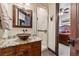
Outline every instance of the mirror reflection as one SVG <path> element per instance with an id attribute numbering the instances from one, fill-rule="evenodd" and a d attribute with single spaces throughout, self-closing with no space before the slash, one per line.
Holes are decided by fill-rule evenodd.
<path id="1" fill-rule="evenodd" d="M 14 10 L 13 15 L 14 17 L 13 18 L 14 24 L 13 22 L 14 27 L 24 27 L 27 28 L 25 27 L 29 28 L 27 27 L 31 28 L 32 26 L 32 10 L 26 10 L 19 8 L 15 6 L 13 6 L 13 10 Z"/>

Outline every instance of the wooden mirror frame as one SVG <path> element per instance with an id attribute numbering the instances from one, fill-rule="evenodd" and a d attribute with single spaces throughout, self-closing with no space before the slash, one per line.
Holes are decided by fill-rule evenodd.
<path id="1" fill-rule="evenodd" d="M 20 26 L 16 25 L 16 19 L 17 21 L 16 16 L 16 12 L 17 14 L 16 9 L 17 8 L 19 10 L 23 10 L 21 9 L 15 5 L 13 5 L 13 27 L 18 28 L 32 28 L 32 14 L 32 10 L 25 10 L 28 11 L 31 13 L 30 15 L 31 19 L 30 22 L 30 26 Z"/>

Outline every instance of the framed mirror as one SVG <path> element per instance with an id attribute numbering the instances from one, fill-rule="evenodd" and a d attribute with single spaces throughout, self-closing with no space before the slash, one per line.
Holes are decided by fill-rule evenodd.
<path id="1" fill-rule="evenodd" d="M 20 8 L 15 5 L 13 5 L 13 27 L 26 28 L 32 28 L 32 10 L 25 10 Z"/>

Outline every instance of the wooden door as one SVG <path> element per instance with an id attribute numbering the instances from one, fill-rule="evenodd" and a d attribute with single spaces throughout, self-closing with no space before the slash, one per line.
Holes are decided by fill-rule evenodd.
<path id="1" fill-rule="evenodd" d="M 70 55 L 73 56 L 79 56 L 79 4 L 73 3 L 75 4 L 71 4 L 71 30 L 70 41 L 71 45 L 70 48 L 71 46 L 70 51 Z"/>

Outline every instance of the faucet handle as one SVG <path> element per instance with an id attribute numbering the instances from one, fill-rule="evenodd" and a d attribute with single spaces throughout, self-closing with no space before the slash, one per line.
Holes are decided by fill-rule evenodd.
<path id="1" fill-rule="evenodd" d="M 22 31 L 25 33 L 25 32 L 24 28 Z"/>
<path id="2" fill-rule="evenodd" d="M 27 30 L 28 29 L 24 30 L 27 31 Z"/>
<path id="3" fill-rule="evenodd" d="M 25 34 L 25 30 L 26 32 L 27 30 L 28 29 L 24 30 L 24 29 L 22 30 Z"/>

